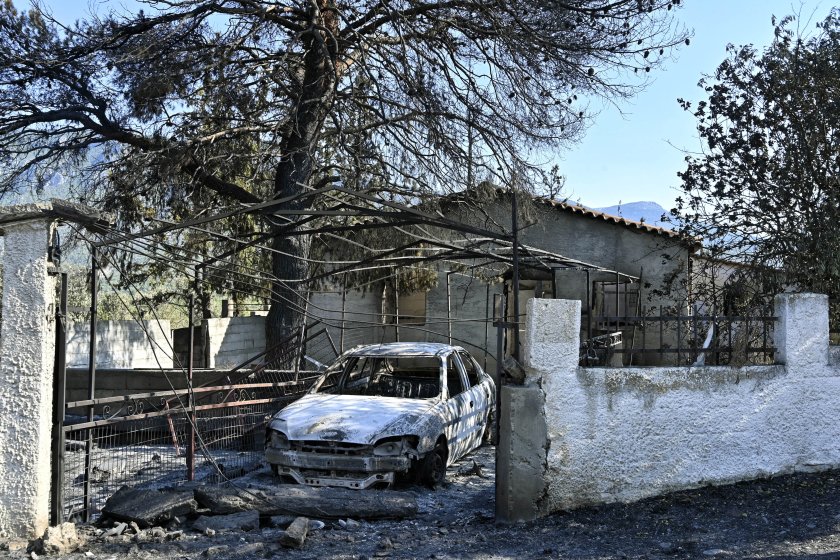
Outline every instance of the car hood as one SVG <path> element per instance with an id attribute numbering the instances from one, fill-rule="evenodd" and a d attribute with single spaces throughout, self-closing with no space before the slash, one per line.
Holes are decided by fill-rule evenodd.
<path id="1" fill-rule="evenodd" d="M 318 440 L 365 444 L 371 444 L 382 437 L 416 434 L 413 430 L 427 412 L 435 406 L 436 400 L 343 395 L 311 394 L 303 397 L 276 414 L 269 424 L 270 428 L 284 432 L 290 440 Z"/>

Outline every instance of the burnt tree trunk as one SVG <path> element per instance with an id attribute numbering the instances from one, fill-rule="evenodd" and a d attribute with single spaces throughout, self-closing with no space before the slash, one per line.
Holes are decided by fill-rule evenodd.
<path id="1" fill-rule="evenodd" d="M 287 197 L 304 193 L 310 185 L 314 164 L 314 154 L 324 121 L 333 101 L 337 76 L 335 71 L 336 49 L 335 39 L 338 28 L 338 19 L 326 0 L 317 0 L 316 6 L 311 6 L 311 27 L 304 37 L 305 49 L 301 78 L 299 83 L 300 93 L 281 145 L 282 155 L 276 171 L 274 192 L 277 198 Z M 271 289 L 271 303 L 266 323 L 266 346 L 270 349 L 304 323 L 308 284 L 303 282 L 309 275 L 308 257 L 311 243 L 309 235 L 273 237 L 271 263 L 273 278 Z M 310 208 L 313 202 L 310 198 L 301 198 L 280 206 L 280 209 L 300 210 Z M 276 220 L 275 231 L 284 226 L 284 220 Z M 268 355 L 269 360 L 276 358 L 280 352 Z M 275 364 L 274 367 L 287 367 L 292 364 Z"/>

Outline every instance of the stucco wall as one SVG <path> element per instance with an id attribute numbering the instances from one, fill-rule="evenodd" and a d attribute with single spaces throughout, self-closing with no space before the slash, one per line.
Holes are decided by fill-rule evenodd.
<path id="1" fill-rule="evenodd" d="M 97 354 L 96 361 L 97 367 L 112 368 L 173 368 L 172 347 L 172 335 L 169 320 L 150 321 L 116 320 L 97 322 Z M 87 367 L 89 356 L 89 323 L 70 323 L 67 330 L 67 367 Z"/>
<path id="2" fill-rule="evenodd" d="M 548 434 L 544 454 L 546 492 L 540 498 L 539 508 L 543 513 L 585 505 L 616 501 L 627 502 L 670 491 L 710 484 L 719 484 L 797 471 L 840 467 L 840 370 L 834 359 L 829 364 L 827 297 L 810 294 L 777 296 L 776 313 L 779 318 L 775 341 L 779 366 L 585 369 L 577 367 L 579 303 L 560 300 L 531 300 L 524 355 L 528 371 L 526 384 L 545 391 L 544 415 Z"/>
<path id="3" fill-rule="evenodd" d="M 0 470 L 0 539 L 31 538 L 41 535 L 49 522 L 50 456 L 54 349 L 55 295 L 55 276 L 50 275 L 46 254 L 51 228 L 49 219 L 4 225 L 5 251 L 3 258 L 3 319 L 0 334 Z"/>
<path id="4" fill-rule="evenodd" d="M 631 314 L 659 314 L 661 306 L 666 313 L 683 304 L 686 300 L 688 281 L 689 248 L 674 238 L 664 234 L 647 231 L 570 211 L 537 203 L 527 207 L 520 219 L 520 240 L 522 244 L 545 250 L 609 270 L 641 278 L 641 308 L 626 310 Z M 484 216 L 468 208 L 456 207 L 447 210 L 458 219 L 495 230 L 510 229 L 510 200 L 506 195 L 483 205 Z M 556 297 L 562 299 L 587 301 L 587 273 L 581 270 L 567 269 L 555 271 Z M 659 343 L 659 331 L 653 329 L 643 332 L 626 329 L 625 340 L 634 339 L 634 348 L 651 347 Z M 652 353 L 636 353 L 632 363 L 642 365 L 660 364 L 673 358 Z M 591 270 L 588 277 L 589 282 L 615 282 L 615 274 Z M 483 296 L 485 285 L 474 279 L 470 288 Z M 552 297 L 550 282 L 546 281 L 544 287 L 547 293 L 544 297 Z M 593 335 L 603 334 L 593 324 Z M 674 334 L 665 329 L 665 338 L 672 338 Z M 589 285 L 590 294 L 594 302 L 593 286 Z M 585 320 L 581 327 L 585 333 L 588 327 Z M 528 278 L 528 270 L 522 270 L 523 278 Z M 453 307 L 461 305 L 457 300 L 453 300 Z"/>

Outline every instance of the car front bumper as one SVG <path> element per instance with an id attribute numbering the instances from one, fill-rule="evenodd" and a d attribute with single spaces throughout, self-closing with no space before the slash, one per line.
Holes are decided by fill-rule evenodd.
<path id="1" fill-rule="evenodd" d="M 406 456 L 347 455 L 285 450 L 268 447 L 265 454 L 266 460 L 273 465 L 277 465 L 279 474 L 291 476 L 299 483 L 314 486 L 339 486 L 358 489 L 366 488 L 377 483 L 390 483 L 394 481 L 395 472 L 407 472 L 411 466 L 411 459 Z M 321 471 L 315 475 L 310 471 Z"/>

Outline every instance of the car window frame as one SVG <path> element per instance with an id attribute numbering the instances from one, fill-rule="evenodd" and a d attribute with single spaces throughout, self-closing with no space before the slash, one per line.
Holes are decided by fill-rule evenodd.
<path id="1" fill-rule="evenodd" d="M 445 367 L 446 389 L 448 398 L 451 399 L 455 398 L 468 392 L 472 388 L 469 384 L 466 374 L 457 351 L 452 351 L 442 358 Z M 451 392 L 449 386 L 449 379 L 448 362 L 449 358 L 454 358 L 455 368 L 461 381 L 463 389 L 462 391 L 454 395 Z"/>
<path id="2" fill-rule="evenodd" d="M 465 376 L 469 384 L 468 390 L 482 383 L 483 377 L 482 375 L 483 371 L 475 358 L 465 350 L 461 349 L 456 351 L 456 352 L 461 360 Z M 475 372 L 475 383 L 470 383 L 469 375 L 466 370 L 465 358 L 468 359 Z"/>

